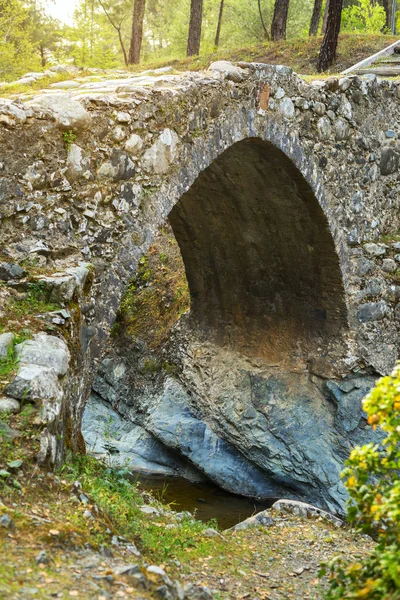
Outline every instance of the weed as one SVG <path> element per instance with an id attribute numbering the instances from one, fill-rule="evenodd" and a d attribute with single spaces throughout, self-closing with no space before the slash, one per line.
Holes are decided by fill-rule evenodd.
<path id="1" fill-rule="evenodd" d="M 62 135 L 63 141 L 66 147 L 68 153 L 75 140 L 76 140 L 76 136 L 71 129 L 67 131 L 64 131 Z"/>
<path id="2" fill-rule="evenodd" d="M 160 371 L 161 367 L 159 362 L 156 358 L 145 359 L 142 369 L 142 374 L 153 374 L 159 371 Z"/>
<path id="3" fill-rule="evenodd" d="M 0 379 L 8 379 L 11 374 L 16 370 L 17 364 L 17 360 L 15 356 L 14 348 L 13 346 L 8 349 L 7 357 L 0 360 Z"/>

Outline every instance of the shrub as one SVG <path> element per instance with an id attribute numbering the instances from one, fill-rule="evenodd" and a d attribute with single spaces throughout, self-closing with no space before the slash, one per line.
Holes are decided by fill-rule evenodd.
<path id="1" fill-rule="evenodd" d="M 330 588 L 326 595 L 327 599 L 352 598 L 364 598 L 370 600 L 400 600 L 400 364 L 391 375 L 380 379 L 375 387 L 364 400 L 364 408 L 368 416 L 368 422 L 374 429 L 379 428 L 387 435 L 381 445 L 371 443 L 353 450 L 342 474 L 350 497 L 348 505 L 348 519 L 359 531 L 369 534 L 376 540 L 377 544 L 373 552 L 360 562 L 346 564 L 339 559 L 330 564 L 331 576 Z"/>
<path id="2" fill-rule="evenodd" d="M 357 2 L 351 6 L 343 10 L 342 17 L 342 29 L 345 31 L 353 31 L 371 33 L 380 33 L 385 29 L 386 23 L 386 14 L 384 8 L 377 3 L 373 3 L 369 0 L 357 0 Z"/>

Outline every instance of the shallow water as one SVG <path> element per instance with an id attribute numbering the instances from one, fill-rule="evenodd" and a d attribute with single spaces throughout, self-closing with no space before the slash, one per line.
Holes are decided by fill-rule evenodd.
<path id="1" fill-rule="evenodd" d="M 246 498 L 229 493 L 209 482 L 192 483 L 184 479 L 177 478 L 151 477 L 137 476 L 141 488 L 147 491 L 152 491 L 154 496 L 165 503 L 170 504 L 172 509 L 178 512 L 183 510 L 191 512 L 198 519 L 205 522 L 215 519 L 222 530 L 231 527 L 250 516 L 271 506 L 278 498 L 272 498 L 268 501 L 261 502 L 256 500 Z"/>

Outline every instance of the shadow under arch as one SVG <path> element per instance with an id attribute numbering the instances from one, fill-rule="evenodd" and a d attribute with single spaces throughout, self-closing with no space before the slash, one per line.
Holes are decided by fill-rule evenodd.
<path id="1" fill-rule="evenodd" d="M 327 218 L 310 185 L 289 157 L 271 142 L 251 137 L 233 144 L 204 169 L 170 212 L 169 219 L 182 253 L 191 295 L 191 323 L 200 334 L 220 344 L 228 345 L 246 354 L 260 356 L 279 363 L 296 358 L 302 363 L 323 344 L 329 343 L 340 337 L 348 325 L 344 288 L 339 260 Z"/>

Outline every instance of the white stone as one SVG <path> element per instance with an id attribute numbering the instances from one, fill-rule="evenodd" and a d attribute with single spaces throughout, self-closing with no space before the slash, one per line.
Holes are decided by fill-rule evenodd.
<path id="1" fill-rule="evenodd" d="M 352 108 L 351 104 L 345 95 L 342 95 L 340 104 L 339 111 L 340 114 L 347 119 L 351 120 L 353 115 L 352 114 Z"/>
<path id="2" fill-rule="evenodd" d="M 159 174 L 165 173 L 176 158 L 178 154 L 179 136 L 172 130 L 166 128 L 153 145 L 147 150 L 143 156 L 142 163 L 145 170 Z"/>
<path id="3" fill-rule="evenodd" d="M 91 115 L 78 101 L 73 99 L 70 95 L 61 93 L 54 95 L 45 95 L 39 96 L 28 102 L 26 105 L 36 111 L 45 113 L 53 117 L 61 129 L 66 130 L 85 129 L 89 127 L 91 123 Z"/>
<path id="4" fill-rule="evenodd" d="M 20 402 L 17 400 L 13 398 L 5 397 L 0 397 L 0 414 L 3 413 L 10 413 L 15 414 L 19 412 L 20 410 Z"/>
<path id="5" fill-rule="evenodd" d="M 125 146 L 125 150 L 134 156 L 138 156 L 143 147 L 143 142 L 142 138 L 138 135 L 134 134 L 126 141 Z"/>
<path id="6" fill-rule="evenodd" d="M 285 117 L 289 119 L 293 118 L 295 114 L 295 109 L 293 101 L 290 98 L 286 97 L 281 100 L 281 101 L 279 105 L 279 112 Z"/>
<path id="7" fill-rule="evenodd" d="M 0 120 L 6 121 L 8 122 L 4 124 L 12 125 L 25 123 L 28 115 L 25 109 L 17 105 L 11 101 L 4 99 L 0 99 Z"/>
<path id="8" fill-rule="evenodd" d="M 0 360 L 5 359 L 9 356 L 9 351 L 13 348 L 14 334 L 10 332 L 0 334 Z"/>
<path id="9" fill-rule="evenodd" d="M 67 162 L 68 166 L 69 176 L 73 176 L 74 179 L 82 175 L 85 167 L 83 163 L 83 151 L 79 146 L 75 144 L 71 144 L 68 150 Z"/>
<path id="10" fill-rule="evenodd" d="M 17 357 L 21 364 L 26 364 L 42 366 L 54 370 L 57 375 L 64 375 L 68 372 L 68 368 L 70 357 L 69 349 L 65 342 L 59 338 L 43 333 L 37 333 L 31 340 L 27 340 L 22 343 L 17 345 L 15 349 Z"/>
<path id="11" fill-rule="evenodd" d="M 212 63 L 209 67 L 209 71 L 217 72 L 224 76 L 227 79 L 233 81 L 237 83 L 241 82 L 247 74 L 245 70 L 232 64 L 231 62 L 223 60 Z"/>
<path id="12" fill-rule="evenodd" d="M 325 114 L 326 110 L 326 107 L 324 103 L 319 102 L 315 102 L 314 105 L 314 110 L 317 115 L 321 117 Z"/>
<path id="13" fill-rule="evenodd" d="M 346 77 L 339 79 L 339 87 L 340 91 L 344 92 L 347 91 L 350 87 L 352 82 L 350 78 Z"/>
<path id="14" fill-rule="evenodd" d="M 329 139 L 330 136 L 332 131 L 331 122 L 329 118 L 327 117 L 322 117 L 318 120 L 317 125 L 318 133 L 319 137 L 321 140 L 325 140 Z"/>
<path id="15" fill-rule="evenodd" d="M 57 373 L 51 368 L 34 364 L 22 364 L 18 371 L 17 375 L 13 381 L 5 388 L 5 393 L 14 398 L 20 400 L 53 399 L 58 399 L 60 395 L 60 389 L 58 383 Z"/>
<path id="16" fill-rule="evenodd" d="M 129 113 L 123 112 L 118 112 L 116 115 L 116 119 L 119 123 L 128 124 L 131 122 L 131 116 Z"/>
<path id="17" fill-rule="evenodd" d="M 112 133 L 112 136 L 115 141 L 119 142 L 125 139 L 126 135 L 126 131 L 123 127 L 119 126 L 115 128 Z"/>

